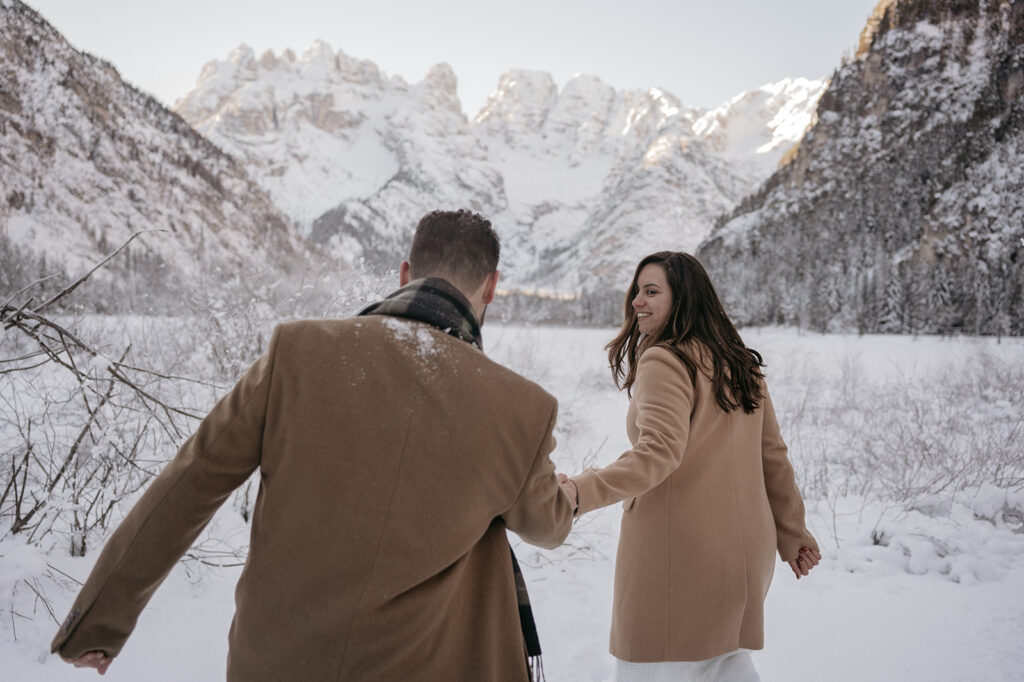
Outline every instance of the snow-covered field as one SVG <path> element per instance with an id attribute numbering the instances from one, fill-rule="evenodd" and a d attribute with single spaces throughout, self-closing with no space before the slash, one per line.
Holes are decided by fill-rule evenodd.
<path id="1" fill-rule="evenodd" d="M 1023 680 L 1024 676 L 1024 362 L 1024 339 L 821 336 L 784 329 L 746 329 L 744 341 L 764 354 L 770 387 L 808 505 L 808 523 L 822 545 L 825 561 L 800 582 L 780 563 L 766 607 L 766 648 L 753 656 L 763 680 Z M 518 544 L 542 640 L 547 677 L 554 682 L 610 680 L 612 667 L 607 645 L 613 567 L 620 511 L 617 505 L 578 520 L 566 546 L 550 553 Z M 612 331 L 486 326 L 484 344 L 491 356 L 540 382 L 561 400 L 556 464 L 567 473 L 612 460 L 628 446 L 623 425 L 627 398 L 613 388 L 602 348 Z M 108 671 L 107 680 L 222 680 L 237 567 L 215 569 L 193 561 L 179 565 L 154 597 L 127 646 Z M 47 653 L 56 626 L 28 585 L 44 586 L 56 618 L 61 620 L 75 592 L 58 588 L 57 571 L 84 580 L 96 555 L 73 559 L 60 550 L 44 556 L 15 536 L 0 540 L 0 681 L 89 679 L 94 673 L 72 669 Z M 204 537 L 244 546 L 245 524 L 232 504 L 226 505 Z"/>

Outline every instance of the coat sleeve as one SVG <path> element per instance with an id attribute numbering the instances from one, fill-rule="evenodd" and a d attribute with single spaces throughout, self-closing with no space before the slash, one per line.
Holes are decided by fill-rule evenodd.
<path id="1" fill-rule="evenodd" d="M 535 456 L 524 485 L 510 509 L 502 515 L 507 529 L 514 532 L 527 542 L 548 549 L 552 549 L 562 544 L 570 531 L 573 517 L 572 506 L 567 496 L 562 492 L 555 473 L 555 466 L 549 455 L 556 447 L 553 432 L 557 415 L 557 403 L 555 401 L 545 435 Z"/>
<path id="2" fill-rule="evenodd" d="M 805 510 L 802 498 L 795 481 L 794 471 L 787 457 L 788 448 L 782 438 L 771 399 L 765 388 L 762 431 L 762 462 L 767 495 L 776 527 L 778 551 L 783 562 L 797 558 L 801 546 L 819 550 L 817 542 L 805 526 Z"/>
<path id="3" fill-rule="evenodd" d="M 646 350 L 638 361 L 633 400 L 637 408 L 636 426 L 639 433 L 634 447 L 620 456 L 615 462 L 601 469 L 588 469 L 572 479 L 577 487 L 579 498 L 579 515 L 647 492 L 667 479 L 681 464 L 687 443 L 694 396 L 694 385 L 687 371 L 671 351 L 657 346 Z"/>
<path id="4" fill-rule="evenodd" d="M 93 650 L 99 650 L 116 657 L 134 628 L 141 612 L 156 589 L 231 492 L 247 480 L 260 463 L 262 435 L 275 352 L 280 329 L 275 330 L 269 350 L 218 403 L 153 482 L 108 540 L 50 648 L 69 660 Z"/>

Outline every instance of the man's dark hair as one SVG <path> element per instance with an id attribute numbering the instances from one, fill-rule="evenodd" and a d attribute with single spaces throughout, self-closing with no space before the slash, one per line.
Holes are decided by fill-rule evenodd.
<path id="1" fill-rule="evenodd" d="M 409 257 L 410 268 L 415 278 L 430 277 L 444 278 L 468 293 L 479 287 L 486 277 L 497 269 L 500 253 L 499 240 L 489 221 L 478 214 L 465 209 L 454 211 L 434 211 L 424 216 L 417 225 Z"/>

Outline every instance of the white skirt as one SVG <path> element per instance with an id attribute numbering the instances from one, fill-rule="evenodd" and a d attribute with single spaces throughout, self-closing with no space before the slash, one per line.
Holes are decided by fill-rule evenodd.
<path id="1" fill-rule="evenodd" d="M 614 682 L 759 682 L 760 678 L 753 665 L 749 649 L 739 649 L 707 660 L 693 661 L 638 663 L 625 661 L 615 658 Z"/>

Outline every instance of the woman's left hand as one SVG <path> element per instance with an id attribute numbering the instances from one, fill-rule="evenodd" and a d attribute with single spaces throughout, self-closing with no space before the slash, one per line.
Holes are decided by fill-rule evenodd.
<path id="1" fill-rule="evenodd" d="M 802 547 L 797 558 L 788 562 L 798 580 L 803 576 L 807 576 L 812 568 L 818 565 L 821 559 L 821 554 L 816 550 L 805 547 Z"/>

